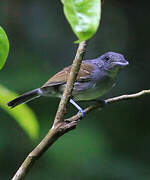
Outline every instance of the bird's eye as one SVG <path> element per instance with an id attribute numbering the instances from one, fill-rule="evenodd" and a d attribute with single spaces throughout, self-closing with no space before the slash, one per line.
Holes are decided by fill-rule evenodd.
<path id="1" fill-rule="evenodd" d="M 109 56 L 106 56 L 105 59 L 107 62 L 109 60 Z"/>

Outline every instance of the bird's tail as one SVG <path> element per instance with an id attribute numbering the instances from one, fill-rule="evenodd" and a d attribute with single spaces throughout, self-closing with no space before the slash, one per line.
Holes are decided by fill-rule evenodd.
<path id="1" fill-rule="evenodd" d="M 21 104 L 25 103 L 32 100 L 33 99 L 37 98 L 42 95 L 41 94 L 40 92 L 41 92 L 40 88 L 37 89 L 33 90 L 23 94 L 24 95 L 22 95 L 7 103 L 8 106 L 12 108 L 13 108 L 18 105 Z"/>

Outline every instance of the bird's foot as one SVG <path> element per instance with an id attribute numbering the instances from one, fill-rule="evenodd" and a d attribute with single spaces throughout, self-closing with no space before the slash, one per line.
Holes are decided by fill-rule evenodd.
<path id="1" fill-rule="evenodd" d="M 77 114 L 80 114 L 81 112 L 81 117 L 75 121 L 79 122 L 84 116 L 85 118 L 85 111 L 81 108 L 78 112 Z M 66 123 L 70 123 L 71 121 L 68 119 L 65 120 Z"/>
<path id="2" fill-rule="evenodd" d="M 70 99 L 70 103 L 74 105 L 79 111 L 78 114 L 81 113 L 81 116 L 80 121 L 85 115 L 85 111 L 72 99 Z"/>
<path id="3" fill-rule="evenodd" d="M 84 116 L 85 118 L 85 111 L 81 108 L 78 113 L 79 115 L 81 112 L 81 118 L 78 120 L 81 120 Z"/>

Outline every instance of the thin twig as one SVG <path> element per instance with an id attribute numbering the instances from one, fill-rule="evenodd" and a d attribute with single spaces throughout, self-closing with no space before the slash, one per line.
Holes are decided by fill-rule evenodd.
<path id="1" fill-rule="evenodd" d="M 123 100 L 136 99 L 142 96 L 150 94 L 150 89 L 148 90 L 143 90 L 137 93 L 128 95 L 123 95 L 111 98 L 107 99 L 106 102 L 107 103 L 112 103 Z"/>
<path id="2" fill-rule="evenodd" d="M 111 98 L 105 100 L 106 104 L 110 104 L 115 103 L 121 101 L 136 99 L 142 97 L 142 96 L 150 94 L 150 89 L 148 90 L 143 90 L 137 93 L 128 95 L 123 95 Z M 98 102 L 94 103 L 94 104 L 90 106 L 85 109 L 84 108 L 85 114 L 87 114 L 92 111 L 99 108 L 100 110 L 104 107 Z M 67 118 L 67 122 L 72 122 L 76 121 L 81 118 L 81 113 L 79 113 L 75 115 L 68 119 Z"/>
<path id="3" fill-rule="evenodd" d="M 82 61 L 86 48 L 86 41 L 84 41 L 80 43 L 74 60 L 73 63 L 70 74 L 68 78 L 66 86 L 61 100 L 58 108 L 54 122 L 52 127 L 47 134 L 36 148 L 29 154 L 16 173 L 12 179 L 13 180 L 20 180 L 24 179 L 30 169 L 35 162 L 58 138 L 67 132 L 75 128 L 77 124 L 77 121 L 72 122 L 70 123 L 66 123 L 68 122 L 64 121 L 64 116 L 66 111 L 66 107 L 72 92 L 73 86 L 80 68 L 80 65 Z"/>

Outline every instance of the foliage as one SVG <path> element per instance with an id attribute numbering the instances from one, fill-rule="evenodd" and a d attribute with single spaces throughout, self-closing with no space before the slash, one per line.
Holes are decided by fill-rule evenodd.
<path id="1" fill-rule="evenodd" d="M 78 38 L 79 40 L 76 42 L 81 42 L 81 41 L 90 39 L 96 32 L 98 28 L 100 20 L 101 10 L 101 1 L 99 0 L 62 0 L 62 1 L 64 5 L 64 11 L 65 15 L 71 26 L 74 32 Z"/>
<path id="2" fill-rule="evenodd" d="M 0 27 L 0 68 L 1 70 L 4 65 L 6 61 L 7 55 L 8 57 L 9 47 L 9 42 L 6 34 L 2 27 Z"/>
<path id="3" fill-rule="evenodd" d="M 39 126 L 35 115 L 31 109 L 26 105 L 24 104 L 17 107 L 13 109 L 11 109 L 5 104 L 11 99 L 13 99 L 18 96 L 18 95 L 5 88 L 4 86 L 0 85 L 0 106 L 9 114 L 13 117 L 24 130 L 29 136 L 32 140 L 33 140 L 37 139 L 39 131 Z"/>
<path id="4" fill-rule="evenodd" d="M 62 0 L 62 1 L 64 5 L 64 12 L 67 19 L 71 25 L 72 29 L 79 39 L 78 43 L 79 42 L 86 40 L 92 37 L 95 33 L 98 27 L 100 19 L 100 12 L 101 2 L 98 0 Z M 5 110 L 13 117 L 14 117 L 19 124 L 26 132 L 29 136 L 33 139 L 37 138 L 38 134 L 38 123 L 33 112 L 26 106 L 28 105 L 22 105 L 12 110 L 8 108 L 5 104 L 10 100 L 16 97 L 16 94 L 7 89 L 2 86 L 0 86 L 0 93 L 1 91 L 0 100 L 1 98 L 0 103 L 1 107 Z M 9 47 L 9 42 L 6 34 L 4 30 L 0 26 L 0 50 L 1 48 L 0 55 L 0 69 L 4 66 L 6 59 L 8 55 Z"/>
<path id="5" fill-rule="evenodd" d="M 31 139 L 35 139 L 38 137 L 39 129 L 38 123 L 34 114 L 31 109 L 26 106 L 28 105 L 23 105 L 14 109 L 13 110 L 6 106 L 6 104 L 9 100 L 14 99 L 17 95 L 4 87 L 5 86 L 0 85 L 0 104 L 1 108 L 2 108 L 15 119 L 18 123 L 25 131 L 30 137 Z M 6 61 L 7 55 L 8 57 L 9 47 L 9 42 L 6 34 L 2 27 L 0 27 L 0 68 L 1 70 Z"/>

